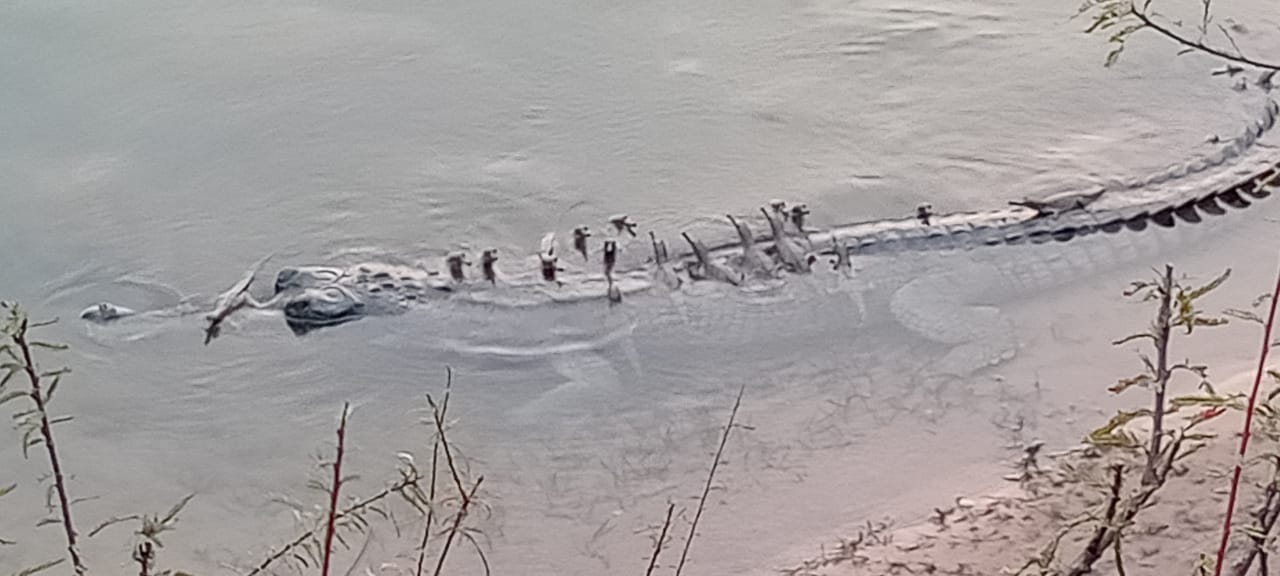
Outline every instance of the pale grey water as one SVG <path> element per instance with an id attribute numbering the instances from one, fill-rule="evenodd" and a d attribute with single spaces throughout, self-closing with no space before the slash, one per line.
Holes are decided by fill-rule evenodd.
<path id="1" fill-rule="evenodd" d="M 731 357 L 704 358 L 696 341 L 663 343 L 670 356 L 636 367 L 621 346 L 606 345 L 590 354 L 507 359 L 427 349 L 421 342 L 437 336 L 413 317 L 368 320 L 298 340 L 275 318 L 247 317 L 211 347 L 201 347 L 197 318 L 103 329 L 73 321 L 81 307 L 103 298 L 131 305 L 170 304 L 176 296 L 122 282 L 122 278 L 171 287 L 175 294 L 211 296 L 269 251 L 276 265 L 358 254 L 433 261 L 449 249 L 496 246 L 507 255 L 531 253 L 541 235 L 624 211 L 668 237 L 777 197 L 810 203 L 818 225 L 902 214 L 926 199 L 942 210 L 977 209 L 1086 178 L 1140 175 L 1206 150 L 1206 134 L 1234 134 L 1257 110 L 1257 93 L 1236 94 L 1198 57 L 1173 58 L 1171 47 L 1144 37 L 1113 70 L 1100 66 L 1106 48 L 1068 19 L 1075 6 L 1058 2 L 931 2 L 907 1 L 749 3 L 389 2 L 9 3 L 0 10 L 0 296 L 64 320 L 50 334 L 74 346 L 65 359 L 78 370 L 58 402 L 78 419 L 61 431 L 78 493 L 102 497 L 81 505 L 83 521 L 163 506 L 190 490 L 199 494 L 163 553 L 175 566 L 213 574 L 244 566 L 292 535 L 285 509 L 266 505 L 274 492 L 309 498 L 304 486 L 310 453 L 327 448 L 341 402 L 353 401 L 355 460 L 366 478 L 352 489 L 376 489 L 397 450 L 427 451 L 417 413 L 422 393 L 440 390 L 445 362 L 457 369 L 458 438 L 491 489 L 490 555 L 499 574 L 640 573 L 649 541 L 635 530 L 659 520 L 666 499 L 689 505 L 736 385 L 748 380 L 745 420 L 756 429 L 737 438 L 693 560 L 700 573 L 767 572 L 846 525 L 888 510 L 927 512 L 926 495 L 947 498 L 1003 456 L 990 421 L 997 408 L 962 404 L 941 416 L 904 401 L 899 419 L 836 410 L 833 403 L 893 380 L 872 380 L 832 349 L 775 361 L 762 342 Z M 1 478 L 22 481 L 22 492 L 0 504 L 0 536 L 19 536 L 23 546 L 0 549 L 0 569 L 17 568 L 57 553 L 55 533 L 29 530 L 39 516 L 36 460 L 23 465 L 14 440 L 0 445 Z M 998 390 L 1012 411 L 1061 414 L 1065 405 L 1035 401 L 1027 383 L 1063 359 L 1031 350 Z M 933 350 L 904 336 L 885 335 L 877 362 L 887 372 Z M 1018 320 L 1035 340 L 1037 318 L 1083 314 L 1064 300 L 1034 303 Z M 128 561 L 120 538 L 90 544 L 103 566 Z M 1205 270 L 1255 256 L 1239 246 L 1201 258 Z M 383 528 L 371 563 L 398 562 L 396 540 Z M 1102 354 L 1110 334 L 1074 333 L 1080 353 Z M 1258 1 L 1235 6 L 1264 26 L 1276 24 Z M 1110 299 L 1141 264 L 1090 293 Z M 1048 396 L 1075 401 L 1074 382 Z"/>

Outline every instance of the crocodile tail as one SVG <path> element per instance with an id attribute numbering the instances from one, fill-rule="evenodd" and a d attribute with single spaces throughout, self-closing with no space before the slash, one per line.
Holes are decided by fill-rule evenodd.
<path id="1" fill-rule="evenodd" d="M 1260 114 L 1237 136 L 1224 144 L 1216 152 L 1173 165 L 1142 178 L 1133 178 L 1122 181 L 1119 185 L 1111 185 L 1106 191 L 1124 191 L 1166 184 L 1205 172 L 1231 162 L 1243 156 L 1256 146 L 1257 142 L 1275 127 L 1280 111 L 1280 106 L 1274 99 L 1267 97 Z"/>

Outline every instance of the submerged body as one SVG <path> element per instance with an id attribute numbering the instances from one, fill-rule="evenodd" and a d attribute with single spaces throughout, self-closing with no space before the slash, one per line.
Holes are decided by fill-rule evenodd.
<path id="1" fill-rule="evenodd" d="M 1013 348 L 1011 330 L 994 305 L 1132 258 L 1132 247 L 1147 237 L 1160 242 L 1190 238 L 1182 229 L 1267 197 L 1276 184 L 1275 164 L 1231 180 L 1192 183 L 1192 192 L 1167 194 L 1157 202 L 1109 202 L 1105 192 L 988 212 L 942 215 L 845 225 L 822 230 L 804 228 L 802 215 L 762 210 L 771 234 L 755 238 L 746 222 L 731 217 L 738 239 L 710 245 L 685 233 L 690 251 L 668 255 L 665 244 L 651 234 L 654 256 L 641 266 L 618 270 L 611 262 L 605 274 L 561 270 L 553 234 L 544 238 L 539 267 L 497 277 L 489 260 L 484 279 L 466 279 L 461 273 L 462 258 L 452 254 L 448 274 L 413 266 L 383 263 L 285 268 L 277 274 L 273 299 L 261 306 L 281 309 L 290 327 L 298 334 L 371 316 L 424 310 L 441 338 L 478 350 L 517 340 L 504 349 L 530 352 L 605 340 L 622 333 L 661 338 L 688 331 L 693 339 L 721 347 L 789 338 L 792 345 L 850 335 L 880 322 L 891 322 L 954 350 L 942 362 L 948 372 L 962 371 L 1006 357 Z M 1189 162 L 1142 181 L 1162 185 L 1221 166 L 1247 151 L 1275 123 L 1276 105 L 1270 102 L 1263 117 L 1216 156 Z M 619 235 L 634 235 L 635 224 L 622 214 L 610 220 Z M 1170 228 L 1183 223 L 1171 239 L 1147 229 Z M 830 257 L 831 268 L 811 266 L 820 255 Z M 626 296 L 623 306 L 608 306 Z"/>

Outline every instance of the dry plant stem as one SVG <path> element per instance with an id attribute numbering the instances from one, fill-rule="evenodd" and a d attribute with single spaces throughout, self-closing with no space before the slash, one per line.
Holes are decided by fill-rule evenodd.
<path id="1" fill-rule="evenodd" d="M 433 448 L 431 472 L 428 499 L 431 504 L 428 508 L 423 533 L 420 544 L 415 576 L 421 576 L 427 549 L 429 537 L 434 520 L 434 505 L 436 493 L 436 479 L 438 463 L 439 446 L 440 446 L 438 439 Z"/>
<path id="2" fill-rule="evenodd" d="M 1080 576 L 1091 573 L 1094 565 L 1107 550 L 1119 545 L 1124 527 L 1128 526 L 1154 495 L 1165 483 L 1181 449 L 1185 437 L 1180 433 L 1174 435 L 1170 443 L 1163 445 L 1163 418 L 1167 410 L 1165 398 L 1171 370 L 1168 364 L 1168 349 L 1172 327 L 1172 295 L 1174 287 L 1172 266 L 1166 266 L 1159 288 L 1161 300 L 1154 327 L 1150 335 L 1157 352 L 1154 370 L 1156 376 L 1152 414 L 1153 421 L 1152 440 L 1149 448 L 1139 491 L 1123 501 L 1119 495 L 1121 475 L 1117 469 L 1113 478 L 1111 499 L 1108 503 L 1104 523 L 1097 528 L 1085 547 L 1071 564 L 1066 572 L 1067 576 Z"/>
<path id="3" fill-rule="evenodd" d="M 406 477 L 389 486 L 376 494 L 349 506 L 334 516 L 335 521 L 340 520 L 352 514 L 357 513 L 383 500 L 392 494 L 397 493 L 422 480 L 421 476 L 414 474 Z M 319 527 L 306 531 L 290 542 L 269 556 L 245 576 L 257 576 L 294 549 L 301 545 L 315 534 Z"/>
<path id="4" fill-rule="evenodd" d="M 1073 576 L 1080 574 L 1087 574 L 1095 562 L 1101 558 L 1106 549 L 1115 545 L 1119 538 L 1107 538 L 1108 534 L 1119 529 L 1116 520 L 1123 478 L 1123 467 L 1115 464 L 1112 468 L 1113 473 L 1110 488 L 1110 493 L 1103 519 L 1103 523 L 1096 528 L 1093 536 L 1086 545 L 1080 556 L 1069 573 Z"/>
<path id="5" fill-rule="evenodd" d="M 1136 4 L 1130 4 L 1130 12 L 1145 26 L 1183 46 L 1226 60 L 1262 69 L 1280 71 L 1280 64 L 1275 64 L 1257 61 L 1239 54 L 1233 54 L 1207 45 L 1202 42 L 1188 40 L 1169 28 L 1156 23 L 1150 16 L 1137 8 Z"/>
<path id="6" fill-rule="evenodd" d="M 1166 265 L 1164 275 L 1161 280 L 1161 300 L 1154 329 L 1155 345 L 1157 352 L 1155 392 L 1152 432 L 1147 463 L 1143 473 L 1142 484 L 1148 485 L 1154 482 L 1164 433 L 1163 424 L 1165 412 L 1165 401 L 1170 372 L 1168 365 L 1168 347 L 1170 342 L 1171 324 L 1171 302 L 1173 287 L 1173 266 Z"/>
<path id="7" fill-rule="evenodd" d="M 1084 550 L 1072 563 L 1066 574 L 1070 576 L 1083 576 L 1092 572 L 1093 565 L 1100 557 L 1102 552 L 1113 546 L 1119 539 L 1123 528 L 1131 523 L 1140 511 L 1146 507 L 1152 496 L 1163 486 L 1168 474 L 1177 458 L 1184 439 L 1179 435 L 1169 445 L 1158 469 L 1155 483 L 1143 486 L 1139 491 L 1121 504 L 1113 519 L 1096 531 Z M 1097 550 L 1097 556 L 1090 552 Z"/>
<path id="8" fill-rule="evenodd" d="M 671 519 L 674 511 L 675 504 L 671 503 L 668 507 L 665 519 L 661 529 L 660 534 L 654 548 L 653 554 L 645 574 L 645 576 L 651 576 L 657 565 L 658 559 L 663 547 L 664 542 L 671 523 Z"/>
<path id="9" fill-rule="evenodd" d="M 449 551 L 452 543 L 460 529 L 462 523 L 465 519 L 470 505 L 477 491 L 484 479 L 481 475 L 471 489 L 469 493 L 461 493 L 462 502 L 458 512 L 455 516 L 453 523 L 447 535 L 436 566 L 432 576 L 440 576 Z"/>
<path id="10" fill-rule="evenodd" d="M 347 418 L 349 410 L 349 403 L 344 403 L 340 424 L 337 430 L 337 448 L 336 457 L 333 468 L 333 479 L 330 492 L 330 504 L 324 543 L 322 569 L 321 576 L 328 576 L 331 558 L 332 544 L 334 536 L 338 501 L 342 480 L 341 471 L 345 445 L 345 438 Z"/>
<path id="11" fill-rule="evenodd" d="M 436 495 L 436 482 L 442 433 L 436 436 L 433 446 L 428 501 L 432 504 L 428 507 L 426 520 L 420 544 L 415 576 L 421 576 L 425 558 L 429 537 L 434 520 L 434 506 Z M 446 385 L 438 415 L 441 422 L 446 418 L 452 382 L 452 368 L 446 365 Z M 433 406 L 433 421 L 436 420 L 436 410 Z"/>
<path id="12" fill-rule="evenodd" d="M 437 431 L 437 439 L 444 453 L 446 461 L 460 497 L 461 503 L 446 538 L 438 559 L 433 575 L 440 576 L 453 541 L 461 529 L 462 522 L 466 519 L 471 504 L 485 477 L 479 477 L 469 491 L 465 490 L 450 447 L 445 431 L 444 415 L 447 408 L 448 393 L 451 388 L 451 369 L 445 395 L 440 406 L 436 405 L 429 395 L 427 399 L 433 411 L 433 418 Z M 488 570 L 486 560 L 486 575 Z"/>
<path id="13" fill-rule="evenodd" d="M 428 396 L 428 401 L 433 409 L 433 416 L 437 429 L 438 438 L 441 444 L 446 460 L 449 469 L 456 488 L 461 496 L 465 496 L 467 492 L 464 487 L 459 473 L 457 470 L 447 438 L 444 432 L 445 428 L 442 410 L 437 407 L 433 400 Z"/>
<path id="14" fill-rule="evenodd" d="M 23 356 L 24 370 L 28 378 L 31 390 L 29 394 L 35 404 L 41 419 L 40 430 L 50 463 L 55 489 L 59 502 L 67 544 L 67 550 L 76 573 L 82 575 L 86 573 L 86 569 L 80 557 L 77 546 L 77 534 L 74 530 L 65 479 L 57 452 L 46 407 L 44 393 L 41 386 L 41 378 L 32 357 L 30 343 L 27 337 L 28 321 L 24 318 L 16 332 L 12 336 L 13 341 L 19 348 Z"/>
<path id="15" fill-rule="evenodd" d="M 674 576 L 679 576 L 686 562 L 688 553 L 697 528 L 698 523 L 703 512 L 714 478 L 715 473 L 721 460 L 722 454 L 733 427 L 745 388 L 745 383 L 740 388 L 726 425 L 709 471 L 708 477 L 693 519 Z"/>
<path id="16" fill-rule="evenodd" d="M 1272 463 L 1272 478 L 1265 488 L 1264 502 L 1255 513 L 1255 521 L 1253 525 L 1258 535 L 1254 537 L 1247 553 L 1232 565 L 1230 572 L 1233 576 L 1245 576 L 1256 559 L 1261 559 L 1260 570 L 1262 575 L 1266 576 L 1268 569 L 1267 565 L 1268 557 L 1264 545 L 1280 516 L 1280 459 L 1274 459 Z"/>
<path id="17" fill-rule="evenodd" d="M 139 576 L 150 576 L 151 569 L 151 565 L 154 560 L 154 548 L 150 542 L 143 542 L 136 547 L 133 556 L 134 561 L 139 565 Z"/>
<path id="18" fill-rule="evenodd" d="M 1215 564 L 1215 576 L 1220 576 L 1230 535 L 1232 518 L 1236 503 L 1242 470 L 1250 438 L 1257 397 L 1265 369 L 1269 351 L 1277 305 L 1280 300 L 1280 271 L 1278 271 L 1275 286 L 1273 290 L 1269 312 L 1265 326 L 1257 370 L 1248 401 L 1244 425 L 1241 435 L 1237 460 L 1234 468 L 1222 533 Z"/>

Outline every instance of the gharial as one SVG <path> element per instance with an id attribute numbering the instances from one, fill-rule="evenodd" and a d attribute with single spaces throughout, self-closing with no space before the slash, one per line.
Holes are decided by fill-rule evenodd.
<path id="1" fill-rule="evenodd" d="M 634 237 L 639 224 L 621 213 L 608 219 L 618 238 L 606 241 L 597 271 L 563 268 L 554 234 L 545 236 L 535 267 L 498 273 L 496 250 L 483 251 L 483 278 L 468 278 L 463 269 L 471 263 L 459 251 L 445 256 L 445 273 L 411 265 L 366 262 L 349 266 L 296 266 L 279 270 L 271 297 L 262 302 L 248 295 L 252 274 L 236 285 L 234 297 L 209 316 L 209 338 L 217 335 L 219 325 L 238 308 L 281 309 L 288 325 L 298 334 L 367 317 L 423 308 L 445 332 L 480 323 L 511 326 L 524 322 L 608 326 L 624 323 L 655 335 L 674 329 L 713 333 L 726 344 L 778 329 L 769 325 L 740 330 L 745 312 L 733 307 L 759 293 L 782 294 L 771 306 L 779 322 L 788 322 L 789 310 L 823 306 L 831 297 L 850 304 L 845 322 L 890 321 L 954 349 L 941 363 L 959 371 L 1008 353 L 1010 328 L 995 306 L 1004 298 L 1058 284 L 1107 257 L 1105 239 L 1199 223 L 1269 197 L 1280 185 L 1280 162 L 1273 162 L 1246 175 L 1186 192 L 1174 192 L 1155 202 L 1127 203 L 1114 187 L 1032 201 L 994 211 L 943 214 L 926 205 L 907 217 L 816 229 L 807 226 L 808 207 L 776 201 L 760 210 L 769 232 L 756 235 L 746 218 L 729 216 L 736 238 L 710 244 L 683 232 L 689 250 L 677 253 L 650 231 L 651 255 L 627 267 L 619 258 L 623 237 Z M 1181 164 L 1120 189 L 1159 185 L 1170 187 L 1225 166 L 1244 155 L 1274 126 L 1279 108 L 1269 99 L 1262 115 L 1239 136 L 1212 155 Z M 87 308 L 81 317 L 94 322 L 113 322 L 139 313 L 103 302 Z M 586 262 L 593 259 L 586 225 L 574 229 L 574 248 Z M 480 306 L 489 313 L 467 315 Z M 830 266 L 813 266 L 822 257 Z M 601 300 L 621 305 L 600 307 Z"/>

